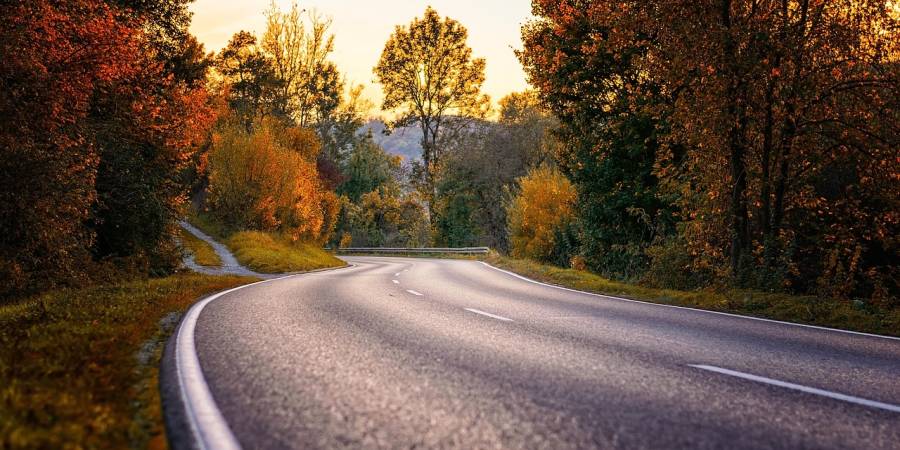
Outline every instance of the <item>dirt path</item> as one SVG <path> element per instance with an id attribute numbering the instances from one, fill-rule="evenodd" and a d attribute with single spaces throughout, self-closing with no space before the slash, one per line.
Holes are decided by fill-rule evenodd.
<path id="1" fill-rule="evenodd" d="M 263 278 L 271 278 L 272 274 L 262 274 L 251 270 L 241 265 L 226 246 L 218 242 L 208 235 L 186 221 L 179 221 L 180 226 L 198 238 L 212 246 L 222 262 L 221 267 L 213 267 L 201 266 L 194 261 L 194 256 L 189 254 L 185 257 L 184 264 L 190 270 L 200 273 L 212 275 L 221 275 L 228 274 L 248 276 L 253 276 Z"/>

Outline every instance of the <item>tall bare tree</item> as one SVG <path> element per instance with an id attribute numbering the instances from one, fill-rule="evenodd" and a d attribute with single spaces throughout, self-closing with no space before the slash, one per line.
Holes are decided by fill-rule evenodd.
<path id="1" fill-rule="evenodd" d="M 277 106 L 283 114 L 292 119 L 300 126 L 311 127 L 332 114 L 339 105 L 343 87 L 338 71 L 334 63 L 328 59 L 334 48 L 334 36 L 329 32 L 332 20 L 314 11 L 301 10 L 295 2 L 288 11 L 280 11 L 274 3 L 266 13 L 267 19 L 267 27 L 261 43 L 262 48 L 271 59 L 274 75 L 282 81 L 276 100 Z"/>

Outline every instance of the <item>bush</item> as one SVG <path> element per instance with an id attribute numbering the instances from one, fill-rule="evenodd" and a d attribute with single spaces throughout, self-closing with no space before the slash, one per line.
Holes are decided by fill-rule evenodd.
<path id="1" fill-rule="evenodd" d="M 333 193 L 325 190 L 318 176 L 315 159 L 318 149 L 318 142 L 310 130 L 282 127 L 273 119 L 259 119 L 252 132 L 247 132 L 240 124 L 228 120 L 213 137 L 213 145 L 209 155 L 209 191 L 208 204 L 211 215 L 228 228 L 286 232 L 294 239 L 322 241 L 328 237 L 335 223 L 339 204 Z"/>
<path id="2" fill-rule="evenodd" d="M 560 236 L 570 236 L 569 228 L 573 219 L 573 207 L 576 196 L 575 189 L 569 180 L 556 169 L 543 166 L 532 170 L 526 176 L 519 179 L 520 192 L 512 201 L 508 211 L 511 247 L 511 252 L 514 257 L 524 257 L 542 261 L 565 260 L 563 265 L 567 265 L 570 258 L 569 251 L 560 252 L 557 246 L 561 244 L 572 246 L 568 239 L 560 240 Z"/>
<path id="3" fill-rule="evenodd" d="M 254 231 L 245 231 L 233 234 L 226 242 L 240 263 L 255 271 L 262 273 L 278 273 L 304 271 L 332 267 L 342 267 L 345 263 L 315 244 L 293 241 L 289 237 L 281 236 L 275 233 L 269 233 Z"/>

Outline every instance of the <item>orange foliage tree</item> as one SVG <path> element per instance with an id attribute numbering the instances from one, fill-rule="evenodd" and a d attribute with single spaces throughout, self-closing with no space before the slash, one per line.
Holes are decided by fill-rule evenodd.
<path id="1" fill-rule="evenodd" d="M 253 129 L 250 133 L 237 120 L 225 120 L 214 135 L 209 157 L 209 174 L 208 203 L 210 211 L 218 220 L 233 228 L 288 232 L 294 239 L 323 241 L 329 237 L 334 226 L 340 203 L 334 193 L 325 189 L 318 175 L 315 159 L 319 152 L 319 141 L 312 130 L 282 125 L 275 118 L 265 117 L 256 120 Z"/>
<path id="2" fill-rule="evenodd" d="M 558 237 L 573 220 L 574 204 L 577 194 L 571 182 L 555 168 L 540 166 L 519 179 L 519 193 L 512 201 L 507 212 L 509 224 L 511 254 L 516 257 L 525 257 L 549 262 L 557 251 Z"/>
<path id="3" fill-rule="evenodd" d="M 606 120 L 593 120 L 580 128 L 591 134 L 625 117 L 647 117 L 656 125 L 646 142 L 659 141 L 654 176 L 680 199 L 679 243 L 690 254 L 694 269 L 706 269 L 739 285 L 820 293 L 824 295 L 897 297 L 900 234 L 898 182 L 900 137 L 900 18 L 895 3 L 881 0 L 769 0 L 630 0 L 534 0 L 535 13 L 543 18 L 526 27 L 526 54 L 533 83 L 546 101 L 556 99 L 555 110 L 585 112 L 566 121 L 603 116 L 611 105 L 629 106 Z M 613 76 L 577 62 L 602 60 Z M 612 141 L 603 137 L 594 147 L 601 149 Z M 615 224 L 583 223 L 587 227 L 609 227 Z"/>
<path id="4" fill-rule="evenodd" d="M 172 226 L 185 193 L 178 172 L 211 120 L 203 88 L 173 77 L 151 32 L 153 19 L 140 10 L 96 0 L 10 1 L 0 11 L 0 51 L 4 56 L 0 74 L 0 208 L 0 297 L 87 279 L 92 259 L 129 258 L 148 270 L 171 270 L 175 254 L 171 239 Z"/>

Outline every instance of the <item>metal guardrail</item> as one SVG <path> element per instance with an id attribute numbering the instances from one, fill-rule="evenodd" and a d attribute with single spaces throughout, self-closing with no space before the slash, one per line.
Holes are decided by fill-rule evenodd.
<path id="1" fill-rule="evenodd" d="M 348 247 L 335 249 L 337 253 L 363 253 L 386 254 L 477 254 L 486 254 L 491 250 L 487 247 L 473 247 L 451 248 L 395 248 L 373 247 Z"/>

